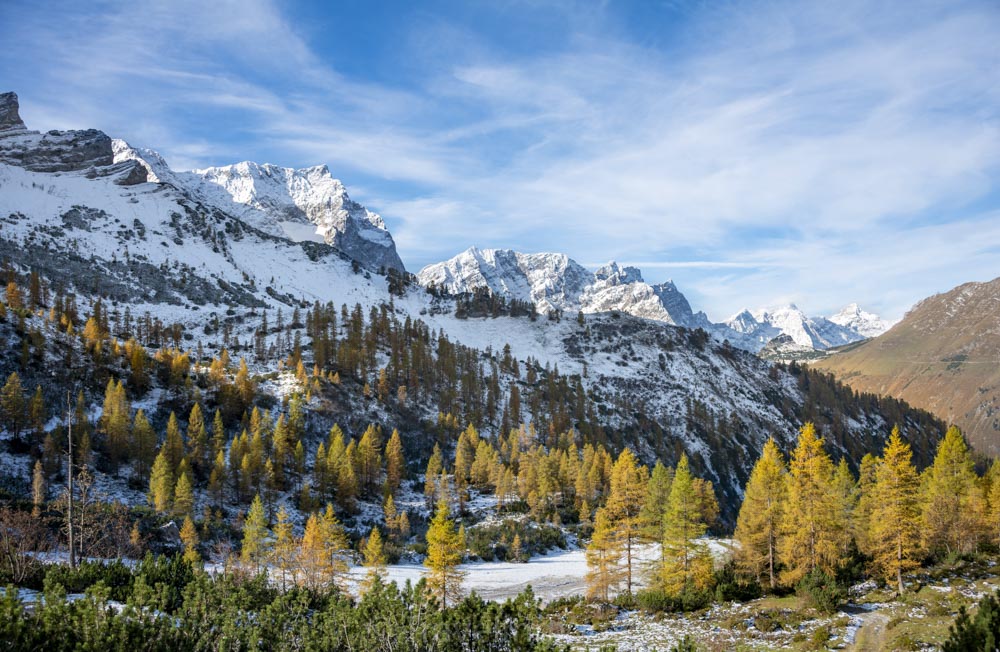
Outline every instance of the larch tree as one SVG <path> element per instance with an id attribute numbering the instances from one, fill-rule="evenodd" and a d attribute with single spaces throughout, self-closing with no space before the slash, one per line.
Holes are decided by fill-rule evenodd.
<path id="1" fill-rule="evenodd" d="M 373 527 L 365 544 L 363 554 L 363 561 L 364 565 L 368 570 L 366 580 L 366 585 L 369 586 L 375 582 L 376 578 L 380 581 L 384 579 L 386 568 L 388 561 L 384 549 L 383 539 L 379 530 L 377 527 Z"/>
<path id="2" fill-rule="evenodd" d="M 641 523 L 639 518 L 647 491 L 647 470 L 645 466 L 640 466 L 631 450 L 626 447 L 620 454 L 612 470 L 610 492 L 605 508 L 610 519 L 624 555 L 625 587 L 627 594 L 632 595 L 633 571 L 633 550 L 641 538 Z"/>
<path id="3" fill-rule="evenodd" d="M 346 533 L 336 516 L 332 504 L 328 503 L 320 521 L 323 543 L 327 554 L 330 583 L 341 591 L 347 591 L 349 564 L 348 562 L 349 544 Z"/>
<path id="4" fill-rule="evenodd" d="M 675 471 L 664 522 L 663 557 L 658 580 L 664 590 L 673 595 L 678 595 L 690 589 L 702 589 L 710 582 L 713 569 L 713 561 L 708 547 L 698 539 L 707 531 L 706 503 L 698 490 L 696 480 L 690 471 L 687 456 L 683 453 Z"/>
<path id="5" fill-rule="evenodd" d="M 394 429 L 385 449 L 386 471 L 386 481 L 390 493 L 394 493 L 398 490 L 405 475 L 406 469 L 404 450 L 398 430 Z"/>
<path id="6" fill-rule="evenodd" d="M 424 495 L 429 507 L 438 496 L 439 492 L 438 484 L 440 475 L 443 471 L 443 460 L 441 450 L 438 444 L 435 444 L 431 455 L 429 459 L 425 474 L 425 480 Z"/>
<path id="7" fill-rule="evenodd" d="M 454 601 L 461 597 L 461 587 L 465 573 L 460 570 L 459 566 L 462 560 L 462 543 L 454 523 L 450 518 L 450 510 L 446 500 L 439 500 L 436 511 L 426 535 L 427 554 L 423 564 L 428 568 L 427 585 L 431 593 L 440 600 L 442 606 L 446 607 L 450 600 Z"/>
<path id="8" fill-rule="evenodd" d="M 912 461 L 912 452 L 909 445 L 902 440 L 898 428 L 894 428 L 886 445 L 880 462 L 877 467 L 868 539 L 872 553 L 874 566 L 885 580 L 895 582 L 900 595 L 904 591 L 903 574 L 919 566 L 920 544 L 920 480 Z"/>
<path id="9" fill-rule="evenodd" d="M 258 493 L 252 502 L 244 523 L 241 553 L 241 561 L 252 568 L 259 573 L 268 552 L 268 526 L 263 503 Z"/>
<path id="10" fill-rule="evenodd" d="M 197 564 L 202 560 L 198 550 L 199 539 L 196 528 L 190 516 L 185 516 L 180 532 L 180 537 L 184 548 L 183 559 L 188 563 L 193 565 Z"/>
<path id="11" fill-rule="evenodd" d="M 597 599 L 606 603 L 610 601 L 612 592 L 616 591 L 623 578 L 621 563 L 622 554 L 620 540 L 616 537 L 612 522 L 604 508 L 599 508 L 595 514 L 593 533 L 585 554 L 588 570 L 586 574 L 587 596 L 592 599 Z"/>
<path id="12" fill-rule="evenodd" d="M 644 541 L 658 543 L 662 542 L 664 517 L 669 499 L 670 491 L 673 478 L 673 469 L 665 466 L 658 460 L 652 471 L 647 487 L 646 495 L 639 516 L 642 537 Z"/>
<path id="13" fill-rule="evenodd" d="M 779 546 L 779 558 L 783 566 L 782 579 L 785 583 L 794 584 L 811 571 L 818 569 L 833 575 L 841 563 L 841 532 L 843 525 L 839 520 L 840 511 L 833 483 L 835 468 L 831 459 L 824 449 L 823 440 L 818 437 L 813 423 L 806 423 L 800 430 L 798 443 L 792 454 L 789 467 L 787 508 L 782 519 L 782 536 Z"/>
<path id="14" fill-rule="evenodd" d="M 979 527 L 976 522 L 982 523 L 981 513 L 982 503 L 973 461 L 964 437 L 956 426 L 951 426 L 939 444 L 933 464 L 925 472 L 923 487 L 922 531 L 924 547 L 933 554 L 948 554 L 954 552 L 969 552 L 974 548 Z"/>
<path id="15" fill-rule="evenodd" d="M 876 499 L 875 485 L 879 458 L 869 453 L 864 455 L 859 466 L 859 474 L 857 486 L 858 496 L 852 519 L 851 530 L 860 551 L 866 555 L 872 555 L 869 537 L 872 515 Z"/>
<path id="16" fill-rule="evenodd" d="M 291 524 L 287 510 L 282 504 L 277 512 L 274 530 L 274 544 L 271 551 L 271 556 L 273 563 L 281 573 L 281 583 L 282 591 L 286 589 L 289 574 L 294 572 L 296 545 Z"/>
<path id="17" fill-rule="evenodd" d="M 134 416 L 131 437 L 130 452 L 135 462 L 136 470 L 140 480 L 145 481 L 149 476 L 156 454 L 156 435 L 143 410 L 139 409 Z"/>
<path id="18" fill-rule="evenodd" d="M 787 495 L 785 460 L 775 441 L 769 437 L 746 485 L 744 497 L 737 521 L 734 537 L 739 544 L 737 563 L 743 571 L 763 583 L 765 575 L 770 588 L 774 589 L 777 584 L 778 547 L 781 536 L 781 523 Z"/>
<path id="19" fill-rule="evenodd" d="M 165 512 L 169 510 L 174 493 L 175 484 L 169 460 L 166 452 L 162 447 L 153 464 L 150 480 L 149 500 L 156 511 Z"/>
<path id="20" fill-rule="evenodd" d="M 174 491 L 173 508 L 175 515 L 179 517 L 189 515 L 193 507 L 194 499 L 192 483 L 188 472 L 184 472 L 179 475 Z"/>

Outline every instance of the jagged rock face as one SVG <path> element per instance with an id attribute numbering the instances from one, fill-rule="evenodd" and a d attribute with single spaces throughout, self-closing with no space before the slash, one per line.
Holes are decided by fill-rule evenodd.
<path id="1" fill-rule="evenodd" d="M 114 157 L 110 138 L 101 131 L 93 129 L 85 130 L 51 131 L 44 134 L 27 130 L 19 115 L 18 99 L 15 93 L 10 92 L 0 95 L 0 162 L 39 172 L 58 172 L 79 171 L 112 164 Z"/>
<path id="2" fill-rule="evenodd" d="M 25 130 L 25 126 L 19 115 L 19 105 L 16 93 L 10 92 L 0 94 L 0 131 L 5 131 L 17 129 Z"/>
<path id="3" fill-rule="evenodd" d="M 888 328 L 888 324 L 874 315 L 860 310 L 856 304 L 852 304 L 830 319 L 822 317 L 807 317 L 794 303 L 774 310 L 742 311 L 725 322 L 726 326 L 756 344 L 759 349 L 781 334 L 788 335 L 795 344 L 817 350 L 823 350 L 860 341 L 883 332 Z"/>
<path id="4" fill-rule="evenodd" d="M 260 165 L 250 161 L 233 165 L 197 170 L 192 173 L 226 191 L 233 201 L 259 211 L 277 222 L 292 240 L 312 239 L 314 235 L 321 241 L 336 247 L 356 259 L 370 266 L 404 270 L 393 241 L 381 217 L 350 198 L 341 182 L 333 178 L 325 165 L 299 169 L 284 168 L 268 164 Z M 303 231 L 303 226 L 314 231 Z"/>
<path id="5" fill-rule="evenodd" d="M 297 242 L 310 241 L 331 245 L 372 270 L 382 267 L 405 271 L 393 240 L 381 217 L 350 198 L 341 182 L 332 177 L 326 165 L 300 169 L 248 162 L 187 172 L 174 172 L 157 152 L 149 149 L 133 148 L 123 141 L 115 141 L 115 161 L 135 160 L 144 167 L 150 181 L 171 184 L 201 201 L 238 216 L 254 226 L 270 234 Z"/>
<path id="6" fill-rule="evenodd" d="M 575 310 L 579 308 L 579 296 L 593 280 L 593 275 L 566 255 L 544 253 L 524 254 L 510 250 L 480 249 L 472 247 L 452 259 L 426 267 L 417 275 L 422 285 L 438 287 L 452 293 L 463 293 L 485 288 L 494 294 L 505 298 L 534 303 L 540 312 Z"/>

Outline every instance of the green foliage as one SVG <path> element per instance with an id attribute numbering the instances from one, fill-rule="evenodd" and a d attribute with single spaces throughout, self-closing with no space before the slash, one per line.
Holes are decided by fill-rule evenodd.
<path id="1" fill-rule="evenodd" d="M 369 591 L 355 604 L 335 590 L 318 592 L 296 587 L 284 593 L 271 586 L 263 574 L 252 577 L 229 574 L 214 576 L 194 571 L 177 556 L 171 559 L 146 557 L 131 574 L 123 565 L 89 565 L 76 571 L 50 569 L 51 577 L 45 581 L 44 600 L 25 610 L 15 588 L 9 587 L 0 598 L 0 649 L 90 650 L 139 649 L 150 652 L 173 650 L 310 650 L 369 649 L 373 641 L 394 641 L 394 649 L 404 651 L 433 650 L 534 650 L 545 652 L 561 649 L 539 633 L 539 605 L 530 589 L 505 603 L 487 602 L 474 595 L 445 610 L 428 594 L 423 582 L 400 589 L 375 579 Z M 66 584 L 85 591 L 84 599 L 68 601 Z M 112 598 L 126 603 L 118 610 L 107 605 Z M 114 580 L 116 587 L 108 587 L 104 579 Z"/>
<path id="2" fill-rule="evenodd" d="M 554 548 L 565 549 L 567 545 L 563 533 L 558 527 L 545 523 L 539 524 L 531 522 L 527 519 L 509 518 L 500 522 L 480 525 L 466 529 L 466 542 L 471 553 L 486 561 L 527 561 L 533 555 L 542 554 Z M 517 536 L 520 540 L 520 555 L 516 557 L 512 545 Z"/>
<path id="3" fill-rule="evenodd" d="M 797 593 L 808 600 L 813 607 L 824 613 L 833 613 L 846 600 L 847 592 L 843 585 L 839 583 L 836 579 L 818 568 L 806 574 L 797 584 L 796 589 Z"/>
<path id="4" fill-rule="evenodd" d="M 712 602 L 713 593 L 706 589 L 689 588 L 678 593 L 671 593 L 661 589 L 652 588 L 637 592 L 635 598 L 637 606 L 647 612 L 653 613 L 664 612 L 689 612 L 704 608 Z"/>
<path id="5" fill-rule="evenodd" d="M 743 602 L 759 598 L 762 593 L 761 584 L 754 578 L 745 578 L 737 574 L 735 563 L 731 561 L 715 572 L 713 580 L 715 588 L 714 594 L 716 602 L 738 601 Z"/>
<path id="6" fill-rule="evenodd" d="M 943 643 L 943 652 L 985 652 L 996 650 L 1000 641 L 1000 604 L 995 596 L 988 595 L 981 600 L 975 616 L 970 616 L 963 605 L 960 610 L 955 622 L 949 629 L 949 639 Z"/>

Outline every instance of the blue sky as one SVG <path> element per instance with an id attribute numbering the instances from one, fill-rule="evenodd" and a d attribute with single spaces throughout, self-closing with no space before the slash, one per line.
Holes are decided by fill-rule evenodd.
<path id="1" fill-rule="evenodd" d="M 852 300 L 894 319 L 920 298 L 967 281 L 1000 276 L 1000 2 L 687 2 L 581 3 L 557 2 L 220 2 L 5 2 L 0 7 L 0 88 L 18 91 L 25 121 L 35 129 L 98 127 L 135 145 L 153 147 L 179 170 L 251 159 L 297 167 L 326 162 L 356 198 L 384 216 L 411 271 L 472 246 L 565 252 L 585 265 L 615 260 L 639 265 L 650 282 L 673 278 L 695 306 L 718 320 L 741 309 L 793 302 L 813 314 L 829 313 Z"/>

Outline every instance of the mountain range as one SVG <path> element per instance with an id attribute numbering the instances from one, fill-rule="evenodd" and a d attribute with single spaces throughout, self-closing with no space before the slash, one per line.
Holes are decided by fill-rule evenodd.
<path id="1" fill-rule="evenodd" d="M 611 262 L 593 273 L 563 254 L 555 253 L 526 254 L 505 249 L 481 249 L 473 247 L 448 260 L 427 266 L 416 275 L 420 283 L 429 287 L 442 288 L 452 293 L 466 293 L 485 288 L 496 295 L 534 304 L 540 313 L 552 311 L 595 313 L 617 311 L 686 328 L 702 328 L 720 340 L 727 340 L 734 346 L 755 352 L 780 335 L 788 335 L 794 343 L 809 350 L 824 350 L 877 336 L 889 328 L 890 324 L 852 303 L 831 317 L 809 317 L 793 304 L 772 310 L 744 310 L 722 323 L 712 323 L 703 311 L 694 312 L 686 298 L 671 280 L 657 285 L 645 282 L 639 269 Z"/>
<path id="2" fill-rule="evenodd" d="M 298 349 L 313 365 L 313 330 L 291 315 L 325 305 L 419 326 L 446 361 L 455 342 L 475 350 L 472 376 L 456 375 L 446 395 L 416 394 L 405 410 L 374 409 L 367 397 L 393 354 L 384 343 L 365 350 L 368 362 L 357 377 L 346 367 L 337 403 L 314 401 L 308 405 L 321 438 L 336 419 L 349 434 L 373 421 L 401 431 L 409 449 L 427 455 L 427 437 L 444 404 L 457 403 L 482 432 L 497 434 L 502 423 L 482 416 L 487 390 L 470 377 L 491 377 L 491 400 L 513 405 L 521 392 L 533 425 L 543 437 L 547 423 L 596 424 L 594 441 L 614 447 L 631 446 L 644 460 L 674 463 L 686 451 L 694 468 L 715 483 L 729 524 L 756 454 L 771 435 L 788 449 L 804 419 L 814 420 L 826 435 L 831 451 L 855 464 L 863 453 L 878 449 L 893 423 L 902 423 L 921 463 L 930 459 L 941 425 L 924 413 L 892 400 L 860 398 L 824 377 L 794 366 L 774 365 L 752 354 L 772 333 L 800 322 L 792 337 L 804 332 L 812 344 L 839 343 L 831 323 L 856 341 L 872 319 L 855 308 L 841 315 L 843 323 L 807 318 L 796 310 L 743 315 L 742 330 L 709 322 L 671 283 L 647 285 L 638 269 L 610 264 L 592 273 L 563 255 L 474 249 L 413 276 L 406 273 L 382 219 L 353 201 L 324 165 L 297 170 L 250 162 L 189 172 L 174 172 L 155 151 L 132 147 L 95 130 L 40 133 L 29 131 L 19 117 L 16 94 L 0 94 L 0 257 L 14 276 L 36 274 L 47 289 L 75 296 L 83 307 L 104 301 L 117 325 L 140 319 L 161 324 L 173 335 L 174 346 L 197 349 L 200 355 L 244 357 L 276 401 L 283 397 L 273 359 L 255 354 L 254 340 L 285 353 Z M 0 335 L 14 343 L 0 359 L 0 375 L 19 369 L 28 387 L 43 383 L 49 396 L 60 396 L 44 367 L 33 372 L 16 353 L 29 330 L 49 328 L 41 317 L 30 315 L 24 328 L 4 323 Z M 496 301 L 521 299 L 552 315 L 546 319 L 520 317 L 496 302 L 485 308 L 470 290 L 488 287 Z M 559 387 L 573 388 L 581 399 L 571 414 L 550 401 Z M 95 414 L 100 414 L 102 386 L 86 388 Z M 165 419 L 158 401 L 145 402 L 151 419 Z M 337 323 L 337 338 L 352 338 L 346 316 Z M 561 318 L 566 313 L 585 312 L 584 319 Z M 8 466 L 26 474 L 28 463 Z"/>

